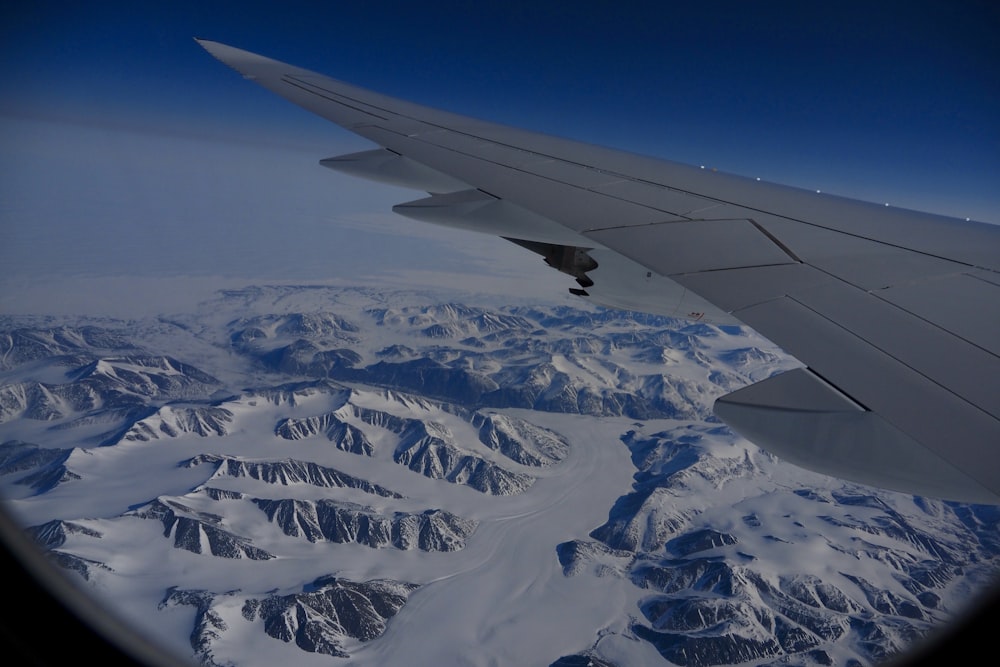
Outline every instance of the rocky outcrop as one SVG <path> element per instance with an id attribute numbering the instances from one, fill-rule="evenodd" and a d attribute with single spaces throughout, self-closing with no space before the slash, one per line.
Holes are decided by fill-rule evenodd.
<path id="1" fill-rule="evenodd" d="M 367 493 L 390 498 L 403 498 L 400 494 L 368 481 L 313 462 L 288 459 L 273 461 L 259 461 L 243 459 L 238 457 L 205 454 L 188 459 L 177 465 L 184 467 L 191 467 L 204 464 L 216 466 L 212 479 L 217 479 L 221 477 L 248 478 L 280 485 L 304 484 L 325 488 L 345 488 L 358 489 Z"/>
<path id="2" fill-rule="evenodd" d="M 324 541 L 361 544 L 373 548 L 391 547 L 402 550 L 443 551 L 454 551 L 464 547 L 466 538 L 474 531 L 477 522 L 440 510 L 428 510 L 421 513 L 396 512 L 386 515 L 371 508 L 356 504 L 329 500 L 312 501 L 282 499 L 276 500 L 254 499 L 254 503 L 265 513 L 270 521 L 278 525 L 286 535 L 305 538 L 311 542 Z"/>
<path id="3" fill-rule="evenodd" d="M 441 437 L 446 432 L 422 422 L 417 422 L 404 432 L 393 456 L 396 462 L 433 479 L 440 479 L 457 484 L 463 484 L 483 493 L 491 495 L 512 495 L 523 492 L 535 482 L 534 478 L 526 474 L 510 471 L 490 461 L 462 451 Z"/>
<path id="4" fill-rule="evenodd" d="M 253 545 L 250 539 L 232 533 L 224 529 L 221 516 L 209 513 L 196 511 L 176 501 L 165 499 L 159 499 L 144 507 L 128 514 L 139 518 L 159 520 L 164 526 L 163 536 L 168 538 L 173 537 L 173 547 L 199 554 L 208 554 L 217 557 L 235 559 L 267 560 L 275 557 L 271 554 Z"/>

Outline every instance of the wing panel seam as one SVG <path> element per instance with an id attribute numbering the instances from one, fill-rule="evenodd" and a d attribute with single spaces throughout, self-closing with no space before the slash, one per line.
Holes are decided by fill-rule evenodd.
<path id="1" fill-rule="evenodd" d="M 342 101 L 346 99 L 357 104 L 366 104 L 362 101 L 358 100 L 323 89 L 316 86 L 311 86 L 291 76 L 283 76 L 281 80 L 285 83 L 316 97 L 338 104 L 346 108 L 351 109 L 382 120 L 389 121 L 389 117 L 383 116 L 373 113 L 369 110 Z M 371 108 L 381 111 L 391 113 L 391 112 L 373 105 L 365 105 Z M 311 88 L 317 88 L 328 94 L 324 95 Z M 335 94 L 338 97 L 330 97 Z"/>
<path id="2" fill-rule="evenodd" d="M 1000 418 L 990 412 L 986 409 L 970 401 L 947 386 L 901 359 L 881 346 L 875 344 L 816 309 L 792 295 L 788 294 L 786 298 L 860 341 L 906 368 L 975 409 L 1000 424 Z M 942 331 L 944 330 L 930 323 L 934 327 Z M 955 335 L 947 331 L 948 335 Z"/>
<path id="3" fill-rule="evenodd" d="M 312 87 L 342 99 L 331 98 L 299 85 L 296 86 L 307 92 L 384 120 L 391 120 L 341 101 L 346 100 L 402 118 L 434 128 L 469 138 L 582 168 L 604 175 L 617 177 L 633 182 L 692 196 L 762 214 L 776 217 L 870 242 L 979 269 L 993 271 L 988 267 L 981 267 L 971 263 L 849 232 L 802 219 L 749 206 L 725 199 L 667 185 L 613 170 L 599 169 L 591 165 L 489 138 L 473 133 L 459 130 L 424 120 L 418 117 L 397 112 L 310 84 Z M 419 137 L 407 136 L 421 142 L 510 169 L 574 187 L 596 194 L 653 210 L 676 215 L 676 213 L 562 181 L 490 160 L 474 154 L 420 140 Z M 387 128 L 381 128 L 400 136 L 406 136 Z M 291 77 L 283 77 L 287 82 L 292 83 Z"/>
<path id="4" fill-rule="evenodd" d="M 879 300 L 879 302 L 916 319 L 933 328 L 943 333 L 951 336 L 995 358 L 1000 358 L 994 352 L 959 334 L 943 327 L 939 324 L 919 314 L 885 298 L 880 293 L 886 289 L 870 290 L 851 282 L 840 276 L 808 262 L 802 263 L 840 283 Z M 949 275 L 966 275 L 970 277 L 976 277 L 964 272 L 957 272 Z M 915 284 L 920 281 L 910 281 Z M 795 298 L 789 294 L 789 298 Z M 984 281 L 991 285 L 989 281 Z M 772 300 L 768 299 L 761 302 Z"/>

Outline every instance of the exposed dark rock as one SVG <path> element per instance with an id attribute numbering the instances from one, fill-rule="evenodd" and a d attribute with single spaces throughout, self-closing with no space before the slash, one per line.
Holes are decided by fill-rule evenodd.
<path id="1" fill-rule="evenodd" d="M 781 646 L 774 637 L 745 637 L 735 634 L 694 637 L 679 633 L 661 632 L 637 624 L 632 627 L 632 631 L 640 638 L 650 642 L 664 658 L 672 663 L 683 667 L 736 664 L 775 656 L 781 652 Z"/>
<path id="2" fill-rule="evenodd" d="M 447 480 L 452 483 L 467 485 L 483 493 L 491 495 L 513 495 L 522 492 L 534 483 L 534 478 L 528 475 L 507 470 L 496 464 L 460 450 L 428 430 L 428 425 L 418 422 L 404 432 L 393 456 L 395 461 L 430 478 Z"/>
<path id="3" fill-rule="evenodd" d="M 109 352 L 136 351 L 135 343 L 121 332 L 97 326 L 84 325 L 76 327 L 63 326 L 52 328 L 31 329 L 27 328 L 17 328 L 4 332 L 0 332 L 0 350 L 5 351 L 0 360 L 0 369 L 6 370 L 28 362 L 45 359 L 56 360 L 73 359 L 73 365 L 78 365 L 82 355 L 98 355 Z"/>
<path id="4" fill-rule="evenodd" d="M 34 444 L 11 440 L 0 445 L 0 476 L 29 470 L 33 471 L 17 479 L 16 483 L 34 489 L 37 494 L 44 493 L 65 482 L 82 478 L 79 474 L 66 467 L 66 462 L 74 450 L 70 449 L 44 448 Z"/>
<path id="5" fill-rule="evenodd" d="M 57 550 L 46 553 L 47 557 L 60 567 L 77 573 L 86 580 L 90 580 L 94 570 L 100 570 L 112 572 L 112 568 L 101 562 L 91 559 L 85 558 L 69 553 Z"/>
<path id="6" fill-rule="evenodd" d="M 129 513 L 140 518 L 160 520 L 164 527 L 164 537 L 169 537 L 173 533 L 173 547 L 200 554 L 204 552 L 206 547 L 209 554 L 219 557 L 236 559 L 267 560 L 275 557 L 266 551 L 254 546 L 248 538 L 236 535 L 222 528 L 222 516 L 193 510 L 175 501 L 161 499 L 153 502 L 144 508 Z"/>
<path id="7" fill-rule="evenodd" d="M 214 660 L 213 643 L 221 638 L 223 633 L 229 629 L 222 617 L 212 606 L 217 596 L 207 591 L 201 590 L 182 590 L 172 585 L 166 592 L 157 608 L 161 609 L 172 606 L 183 605 L 195 607 L 196 613 L 192 631 L 190 635 L 190 643 L 202 665 L 206 667 L 222 667 Z"/>
<path id="8" fill-rule="evenodd" d="M 113 444 L 179 436 L 231 437 L 236 410 L 269 409 L 276 435 L 289 439 L 324 436 L 342 450 L 371 456 L 375 442 L 392 449 L 394 460 L 414 471 L 493 494 L 518 493 L 535 480 L 506 468 L 559 463 L 570 449 L 558 435 L 491 409 L 510 407 L 565 413 L 650 419 L 671 418 L 702 422 L 679 427 L 637 424 L 624 439 L 636 468 L 634 485 L 618 499 L 591 538 L 565 541 L 554 550 L 565 575 L 626 577 L 646 593 L 634 619 L 601 629 L 591 649 L 558 659 L 557 665 L 607 665 L 598 650 L 606 632 L 648 642 L 673 663 L 697 667 L 734 662 L 773 667 L 867 664 L 892 656 L 951 613 L 957 583 L 985 570 L 1000 551 L 1000 507 L 958 505 L 920 498 L 901 500 L 860 487 L 818 484 L 769 489 L 762 473 L 774 469 L 774 458 L 746 446 L 741 456 L 717 455 L 731 436 L 711 424 L 711 403 L 717 396 L 766 375 L 779 360 L 754 336 L 738 330 L 615 311 L 541 307 L 492 309 L 451 304 L 428 306 L 369 308 L 353 320 L 331 312 L 265 315 L 231 322 L 226 330 L 236 366 L 225 368 L 225 378 L 252 371 L 259 386 L 231 398 L 238 408 L 218 399 L 227 388 L 205 371 L 133 345 L 131 323 L 115 329 L 43 326 L 0 331 L 0 368 L 9 369 L 0 388 L 0 422 L 32 419 L 9 433 L 52 432 L 64 442 Z M 317 497 L 316 488 L 346 488 L 391 499 L 398 493 L 306 460 L 265 461 L 203 453 L 183 465 L 211 465 L 224 488 L 197 485 L 189 507 L 165 495 L 130 514 L 160 521 L 173 547 L 228 558 L 273 558 L 230 529 L 229 516 L 252 502 L 287 535 L 310 540 L 440 552 L 462 548 L 476 523 L 441 511 L 394 512 Z M 413 586 L 390 581 L 383 596 L 371 586 L 327 578 L 288 596 L 170 590 L 162 604 L 191 604 L 197 609 L 191 640 L 200 659 L 214 665 L 213 649 L 228 630 L 219 609 L 239 596 L 244 620 L 273 636 L 318 654 L 346 656 L 345 637 L 365 640 L 379 634 Z M 64 466 L 90 449 L 50 450 L 12 440 L 0 446 L 0 471 L 6 483 L 28 484 L 42 494 L 79 475 Z M 107 519 L 50 522 L 29 530 L 59 564 L 89 578 L 107 565 L 63 550 L 83 542 L 97 549 Z M 775 548 L 794 552 L 805 543 L 832 550 L 842 571 L 821 578 L 789 558 L 787 571 L 764 567 Z M 490 452 L 474 451 L 429 416 L 443 412 L 465 421 Z M 311 498 L 256 499 L 239 489 L 239 479 L 259 480 Z M 391 327 L 391 346 L 373 351 L 364 334 L 373 327 Z M 392 406 L 381 410 L 355 405 L 351 399 L 362 394 Z M 727 515 L 703 489 L 718 489 L 725 502 L 739 504 Z M 271 288 L 249 288 L 244 298 Z"/>
<path id="9" fill-rule="evenodd" d="M 568 444 L 557 434 L 529 423 L 523 420 L 501 414 L 483 415 L 477 413 L 473 418 L 472 425 L 479 428 L 479 440 L 487 446 L 500 452 L 509 458 L 524 465 L 539 466 L 551 465 L 563 459 L 568 451 Z"/>
<path id="10" fill-rule="evenodd" d="M 464 547 L 466 538 L 474 531 L 477 522 L 440 510 L 428 510 L 422 513 L 395 512 L 389 515 L 381 514 L 371 508 L 355 504 L 324 499 L 316 502 L 300 500 L 282 499 L 276 500 L 254 499 L 254 503 L 266 514 L 269 520 L 280 526 L 286 535 L 305 538 L 312 542 L 323 540 L 341 543 L 357 543 L 374 548 L 393 547 L 402 550 L 419 549 L 425 551 L 454 551 Z"/>
<path id="11" fill-rule="evenodd" d="M 270 404 L 296 406 L 302 400 L 318 394 L 328 395 L 338 406 L 346 404 L 353 394 L 352 390 L 330 380 L 322 379 L 278 384 L 270 387 L 261 387 L 246 391 L 244 395 L 252 405 L 256 403 L 258 399 L 264 399 Z"/>
<path id="12" fill-rule="evenodd" d="M 323 349 L 309 340 L 299 340 L 292 343 L 258 355 L 260 362 L 270 369 L 289 374 L 323 378 L 337 376 L 341 370 L 353 367 L 362 361 L 362 356 L 347 348 Z"/>
<path id="13" fill-rule="evenodd" d="M 722 546 L 734 545 L 739 541 L 732 535 L 708 528 L 686 533 L 667 542 L 666 547 L 670 552 L 680 557 Z"/>
<path id="14" fill-rule="evenodd" d="M 62 457 L 17 480 L 16 484 L 22 484 L 34 489 L 37 495 L 49 491 L 66 482 L 82 479 L 81 475 L 67 468 L 64 464 L 72 452 L 67 451 Z"/>
<path id="15" fill-rule="evenodd" d="M 402 498 L 402 495 L 363 479 L 349 475 L 338 470 L 311 462 L 292 459 L 273 461 L 253 461 L 231 456 L 224 456 L 204 454 L 182 461 L 179 465 L 183 467 L 191 467 L 202 464 L 216 465 L 215 477 L 225 476 L 238 478 L 244 477 L 282 485 L 301 483 L 326 488 L 352 488 L 383 497 Z"/>
<path id="16" fill-rule="evenodd" d="M 228 433 L 228 427 L 233 419 L 233 412 L 223 407 L 207 405 L 181 406 L 170 405 L 160 408 L 154 416 L 138 421 L 122 436 L 121 440 L 146 442 L 164 437 L 177 437 L 182 434 L 187 433 L 205 437 L 210 435 L 223 436 Z"/>
<path id="17" fill-rule="evenodd" d="M 551 663 L 549 667 L 617 667 L 615 663 L 610 662 L 590 652 L 581 654 L 564 656 Z"/>
<path id="18" fill-rule="evenodd" d="M 469 405 L 477 404 L 482 396 L 496 390 L 498 386 L 496 382 L 488 376 L 462 369 L 456 369 L 431 359 L 420 358 L 401 362 L 381 361 L 362 369 L 346 369 L 336 375 L 338 379 L 369 383 L 378 386 L 388 387 Z"/>
<path id="19" fill-rule="evenodd" d="M 354 426 L 340 420 L 334 412 L 318 416 L 305 418 L 286 418 L 279 421 L 275 428 L 275 435 L 290 440 L 296 440 L 311 437 L 322 433 L 341 450 L 368 456 L 372 455 L 374 448 L 372 444 L 361 430 Z"/>
<path id="20" fill-rule="evenodd" d="M 413 584 L 389 580 L 375 580 L 358 583 L 332 577 L 319 578 L 300 593 L 248 600 L 243 606 L 243 616 L 250 621 L 262 618 L 266 635 L 287 642 L 293 642 L 304 651 L 348 658 L 342 644 L 344 636 L 367 642 L 383 634 L 389 620 L 402 608 L 408 597 L 417 587 Z"/>
<path id="21" fill-rule="evenodd" d="M 58 548 L 64 544 L 68 535 L 77 533 L 100 539 L 103 535 L 98 531 L 76 523 L 60 520 L 53 520 L 42 524 L 27 528 L 25 532 L 41 546 L 50 550 Z"/>
<path id="22" fill-rule="evenodd" d="M 557 545 L 556 552 L 564 575 L 573 576 L 589 570 L 598 576 L 604 576 L 610 574 L 624 575 L 635 555 L 628 551 L 611 549 L 602 543 L 592 541 L 574 540 Z"/>

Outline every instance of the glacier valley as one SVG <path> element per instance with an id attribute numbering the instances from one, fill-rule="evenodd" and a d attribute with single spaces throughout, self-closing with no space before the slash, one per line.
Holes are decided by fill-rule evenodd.
<path id="1" fill-rule="evenodd" d="M 951 618 L 995 576 L 1000 560 L 1000 508 L 940 502 L 859 486 L 792 467 L 732 433 L 711 414 L 713 399 L 797 364 L 752 331 L 563 303 L 504 304 L 495 297 L 457 301 L 433 292 L 320 286 L 265 285 L 224 291 L 191 312 L 129 320 L 65 315 L 0 317 L 0 493 L 7 507 L 55 562 L 111 608 L 181 656 L 205 665 L 683 665 L 875 665 L 899 652 Z"/>

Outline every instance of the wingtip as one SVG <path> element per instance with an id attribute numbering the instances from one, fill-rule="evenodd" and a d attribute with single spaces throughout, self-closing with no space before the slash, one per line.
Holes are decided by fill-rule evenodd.
<path id="1" fill-rule="evenodd" d="M 194 41 L 213 57 L 225 64 L 240 71 L 237 65 L 240 59 L 251 55 L 255 55 L 225 44 L 212 40 L 196 37 L 195 36 Z"/>
<path id="2" fill-rule="evenodd" d="M 195 41 L 211 56 L 250 80 L 257 80 L 261 77 L 267 78 L 278 73 L 302 71 L 287 64 L 241 49 L 220 42 L 195 37 Z"/>
<path id="3" fill-rule="evenodd" d="M 215 47 L 219 46 L 219 43 L 214 41 L 199 37 L 193 37 L 194 41 L 206 51 L 215 57 L 218 57 L 215 52 Z"/>
<path id="4" fill-rule="evenodd" d="M 198 37 L 193 37 L 197 44 L 214 56 L 221 59 L 223 55 L 244 54 L 250 53 L 217 41 Z"/>

